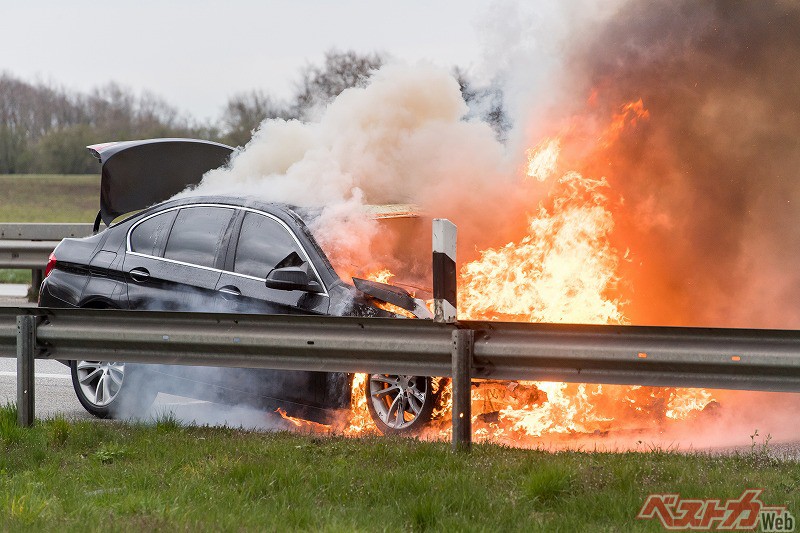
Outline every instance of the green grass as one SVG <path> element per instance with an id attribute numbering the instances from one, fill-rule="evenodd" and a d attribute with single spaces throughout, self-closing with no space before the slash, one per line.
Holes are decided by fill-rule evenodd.
<path id="1" fill-rule="evenodd" d="M 0 175 L 0 222 L 66 222 L 89 223 L 94 222 L 99 207 L 100 175 L 35 175 Z M 0 283 L 12 283 L 31 284 L 31 275 L 30 270 L 0 269 Z"/>
<path id="2" fill-rule="evenodd" d="M 14 406 L 0 407 L 0 530 L 26 531 L 145 530 L 223 530 L 428 531 L 663 531 L 658 523 L 634 519 L 648 493 L 678 492 L 690 498 L 737 498 L 745 488 L 764 487 L 764 502 L 789 506 L 795 517 L 800 509 L 800 463 L 774 460 L 760 448 L 737 456 L 684 455 L 658 450 L 648 453 L 545 452 L 476 444 L 469 455 L 452 453 L 448 444 L 389 438 L 352 439 L 186 426 L 167 415 L 151 425 L 87 422 L 70 423 L 60 418 L 39 422 L 31 429 L 16 428 Z"/>
<path id="3" fill-rule="evenodd" d="M 100 175 L 40 175 L 0 175 L 0 222 L 75 222 L 92 223 L 99 208 Z"/>
<path id="4" fill-rule="evenodd" d="M 4 269 L 0 269 L 0 283 L 8 283 L 31 284 L 31 270 Z"/>

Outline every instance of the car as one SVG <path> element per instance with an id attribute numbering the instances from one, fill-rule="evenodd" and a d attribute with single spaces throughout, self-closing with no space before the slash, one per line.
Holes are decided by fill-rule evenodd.
<path id="1" fill-rule="evenodd" d="M 92 237 L 63 239 L 51 254 L 40 289 L 39 305 L 43 307 L 383 317 L 402 317 L 385 309 L 389 303 L 418 318 L 431 318 L 424 303 L 401 288 L 357 278 L 351 284 L 340 278 L 309 229 L 309 222 L 318 211 L 238 196 L 202 196 L 163 200 L 200 181 L 205 172 L 226 163 L 233 149 L 224 145 L 191 139 L 152 139 L 89 146 L 89 151 L 101 161 L 101 207 Z M 343 373 L 195 367 L 176 365 L 141 365 L 110 361 L 68 361 L 77 398 L 86 410 L 98 417 L 133 417 L 147 409 L 159 391 L 214 401 L 244 403 L 319 422 L 329 422 L 350 406 L 352 376 Z M 365 387 L 369 410 L 378 428 L 385 433 L 418 431 L 428 422 L 437 399 L 429 376 L 370 375 Z M 99 232 L 101 220 L 109 227 Z"/>

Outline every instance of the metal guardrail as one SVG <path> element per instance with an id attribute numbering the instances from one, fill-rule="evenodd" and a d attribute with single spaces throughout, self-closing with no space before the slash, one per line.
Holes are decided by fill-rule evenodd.
<path id="1" fill-rule="evenodd" d="M 93 234 L 93 224 L 65 223 L 0 223 L 0 268 L 9 269 L 30 269 L 32 273 L 32 286 L 36 292 L 43 278 L 43 272 L 48 261 L 49 255 L 60 241 L 65 238 L 76 237 L 85 237 Z"/>
<path id="2" fill-rule="evenodd" d="M 17 357 L 19 369 L 28 369 L 23 363 L 26 359 L 97 360 L 213 366 L 445 376 L 453 376 L 454 408 L 454 446 L 469 447 L 471 416 L 468 385 L 473 378 L 583 382 L 779 391 L 800 391 L 800 335 L 799 331 L 507 323 L 470 321 L 446 325 L 424 320 L 268 315 L 251 315 L 65 309 L 0 308 L 0 356 Z M 20 371 L 19 403 L 22 420 L 24 406 L 32 421 L 32 387 Z M 22 393 L 30 388 L 30 400 Z"/>
<path id="3" fill-rule="evenodd" d="M 54 249 L 60 241 L 6 241 L 0 240 L 0 268 L 15 269 L 20 269 L 43 270 L 47 264 L 49 255 Z"/>
<path id="4" fill-rule="evenodd" d="M 47 241 L 59 241 L 64 238 L 77 237 L 84 237 L 92 235 L 93 228 L 93 224 L 77 223 L 0 223 L 0 240 Z"/>
<path id="5" fill-rule="evenodd" d="M 781 392 L 800 391 L 800 331 L 675 327 L 538 324 L 486 322 L 460 322 L 461 326 L 475 330 L 474 376 L 498 379 L 526 379 L 553 381 L 774 391 Z"/>

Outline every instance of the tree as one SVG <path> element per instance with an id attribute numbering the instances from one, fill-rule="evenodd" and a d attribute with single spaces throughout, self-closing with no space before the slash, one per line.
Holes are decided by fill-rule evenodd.
<path id="1" fill-rule="evenodd" d="M 244 146 L 250 139 L 254 130 L 266 119 L 271 118 L 289 119 L 295 118 L 288 107 L 259 90 L 239 93 L 229 98 L 222 115 L 221 122 L 224 133 L 221 138 L 221 142 L 236 146 Z"/>
<path id="2" fill-rule="evenodd" d="M 357 86 L 364 86 L 372 73 L 383 65 L 384 61 L 381 55 L 376 53 L 361 55 L 354 51 L 340 52 L 336 50 L 327 51 L 322 66 L 309 65 L 303 70 L 301 79 L 293 106 L 294 113 L 299 117 L 306 117 L 317 108 L 326 105 L 346 89 Z"/>

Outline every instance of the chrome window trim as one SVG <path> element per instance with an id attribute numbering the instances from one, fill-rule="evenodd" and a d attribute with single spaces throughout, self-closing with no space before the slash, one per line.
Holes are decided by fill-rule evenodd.
<path id="1" fill-rule="evenodd" d="M 264 282 L 264 279 L 253 276 L 181 261 L 133 251 L 131 247 L 131 234 L 139 225 L 149 219 L 167 212 L 184 208 L 205 207 L 216 207 L 251 212 L 271 219 L 283 227 L 290 235 L 303 255 L 305 260 L 311 267 L 317 280 L 324 291 L 320 296 L 330 297 L 327 288 L 305 249 L 295 234 L 286 223 L 274 215 L 253 208 L 223 204 L 203 203 L 177 206 L 162 210 L 144 217 L 131 226 L 126 235 L 126 253 L 135 256 L 154 259 L 185 266 L 203 269 L 214 272 L 224 273 L 239 277 Z"/>

